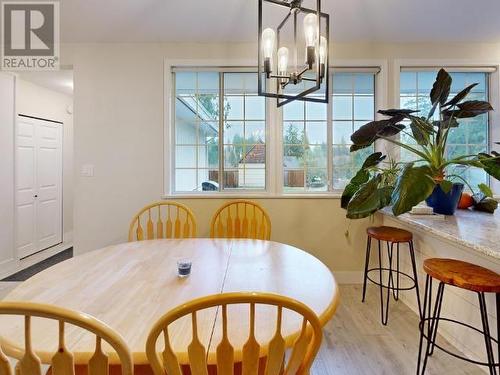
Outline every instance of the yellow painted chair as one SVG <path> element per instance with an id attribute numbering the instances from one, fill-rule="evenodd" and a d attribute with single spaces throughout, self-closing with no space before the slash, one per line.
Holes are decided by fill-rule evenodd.
<path id="1" fill-rule="evenodd" d="M 0 302 L 0 315 L 24 316 L 24 325 L 25 347 L 23 352 L 19 353 L 0 350 L 0 374 L 7 375 L 14 374 L 13 370 L 7 356 L 15 357 L 21 353 L 22 357 L 17 364 L 15 369 L 15 375 L 41 375 L 42 371 L 41 363 L 52 365 L 49 373 L 60 375 L 71 375 L 75 374 L 74 356 L 67 348 L 65 344 L 65 329 L 68 325 L 75 326 L 92 333 L 96 336 L 96 346 L 94 354 L 89 353 L 90 357 L 86 366 L 77 365 L 76 370 L 77 374 L 87 373 L 87 367 L 89 375 L 105 375 L 109 374 L 108 361 L 109 357 L 103 350 L 102 341 L 106 342 L 115 351 L 110 354 L 119 358 L 122 375 L 133 375 L 133 369 L 132 356 L 126 344 L 119 334 L 102 322 L 86 314 L 50 305 L 26 302 Z M 58 331 L 54 332 L 59 338 L 57 353 L 40 352 L 41 359 L 34 351 L 32 345 L 32 317 L 54 320 L 58 322 Z M 2 341 L 8 342 L 9 338 L 2 336 Z M 52 333 L 46 332 L 47 336 Z"/>
<path id="2" fill-rule="evenodd" d="M 183 375 L 179 359 L 174 352 L 169 334 L 169 326 L 185 317 L 191 317 L 191 334 L 187 333 L 191 340 L 188 349 L 188 363 L 192 374 L 206 374 L 214 372 L 215 368 L 209 368 L 207 364 L 207 350 L 200 340 L 197 322 L 197 315 L 206 309 L 217 308 L 219 318 L 216 323 L 221 325 L 221 341 L 212 343 L 216 349 L 216 361 L 217 375 L 232 375 L 235 368 L 240 368 L 243 374 L 262 374 L 271 375 L 292 374 L 307 375 L 321 345 L 322 331 L 320 322 L 316 314 L 307 306 L 295 300 L 282 296 L 273 294 L 248 292 L 246 293 L 224 293 L 200 298 L 186 303 L 168 312 L 155 323 L 148 336 L 146 347 L 146 355 L 155 375 Z M 275 322 L 275 333 L 268 343 L 259 343 L 256 338 L 256 329 L 262 321 L 256 319 L 256 306 L 260 307 L 263 305 L 269 314 L 264 316 L 265 321 Z M 234 324 L 235 330 L 228 328 L 228 316 L 231 316 L 231 305 L 247 306 L 249 313 L 249 332 L 241 332 L 243 325 L 241 321 Z M 288 343 L 282 334 L 282 317 L 291 313 L 296 314 L 298 318 L 297 323 L 301 332 Z M 241 347 L 232 347 L 230 334 L 245 335 L 246 343 Z M 157 342 L 162 333 L 164 338 L 161 342 L 162 353 L 157 352 Z M 291 354 L 285 362 L 285 350 L 291 346 Z M 183 319 L 183 326 L 188 331 L 189 325 Z M 259 313 L 258 318 L 264 315 Z"/>
<path id="3" fill-rule="evenodd" d="M 260 205 L 255 202 L 244 200 L 238 200 L 229 202 L 218 209 L 212 218 L 210 228 L 210 234 L 211 238 L 248 238 L 255 239 L 270 240 L 271 234 L 271 222 L 268 214 Z"/>
<path id="4" fill-rule="evenodd" d="M 197 230 L 195 217 L 192 211 L 185 205 L 171 201 L 161 201 L 149 205 L 143 208 L 139 213 L 135 215 L 130 225 L 129 232 L 129 242 L 134 241 L 168 238 L 192 238 L 196 237 Z"/>

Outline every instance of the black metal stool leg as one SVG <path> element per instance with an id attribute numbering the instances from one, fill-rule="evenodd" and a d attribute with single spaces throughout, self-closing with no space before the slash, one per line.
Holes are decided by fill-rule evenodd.
<path id="1" fill-rule="evenodd" d="M 424 311 L 422 309 L 420 296 L 418 279 L 417 272 L 416 264 L 415 255 L 413 244 L 413 241 L 409 241 L 409 247 L 412 266 L 414 278 L 418 306 L 420 318 L 424 315 Z"/>
<path id="2" fill-rule="evenodd" d="M 387 325 L 388 317 L 389 299 L 387 298 L 385 310 L 384 307 L 384 298 L 383 294 L 384 290 L 383 283 L 383 272 L 382 255 L 381 242 L 382 241 L 378 240 L 378 249 L 379 271 L 379 286 L 380 300 L 381 316 L 381 320 L 383 325 Z M 389 298 L 390 292 L 390 288 L 389 288 L 387 293 Z M 390 279 L 390 275 L 388 285 L 390 287 L 391 284 Z"/>
<path id="3" fill-rule="evenodd" d="M 386 306 L 386 317 L 384 325 L 386 325 L 388 321 L 389 309 L 389 304 L 391 296 L 391 289 L 394 293 L 394 284 L 393 267 L 393 263 L 394 243 L 390 242 L 386 242 L 386 244 L 388 252 L 388 258 L 389 264 L 388 262 L 389 275 L 387 287 Z"/>
<path id="4" fill-rule="evenodd" d="M 399 295 L 400 275 L 400 249 L 399 242 L 397 242 L 396 245 L 396 286 L 394 290 L 393 288 L 393 296 L 396 302 L 397 301 L 399 300 Z M 391 256 L 392 254 L 392 249 L 393 243 L 391 243 Z"/>
<path id="5" fill-rule="evenodd" d="M 436 307 L 434 312 L 434 316 L 432 334 L 431 344 L 429 354 L 430 357 L 433 354 L 437 336 L 438 328 L 439 321 L 441 314 L 442 303 L 444 295 L 444 288 L 445 284 L 441 282 L 439 285 L 438 289 L 438 293 L 436 303 Z"/>
<path id="6" fill-rule="evenodd" d="M 369 236 L 368 235 L 367 240 L 366 256 L 365 261 L 365 267 L 364 276 L 363 287 L 362 302 L 364 302 L 365 301 L 366 291 L 368 272 L 369 264 L 371 248 L 371 237 Z"/>
<path id="7" fill-rule="evenodd" d="M 419 326 L 420 335 L 419 342 L 419 349 L 417 363 L 417 370 L 415 374 L 420 375 L 420 370 L 422 355 L 423 344 L 425 324 L 426 311 L 428 302 L 428 298 L 430 293 L 429 290 L 432 286 L 432 282 L 431 277 L 427 275 L 425 284 L 423 308 L 423 313 L 421 316 Z M 426 323 L 429 324 L 429 321 Z"/>
<path id="8" fill-rule="evenodd" d="M 395 296 L 395 292 L 394 285 L 395 285 L 394 280 L 393 269 L 392 265 L 394 250 L 394 243 L 392 242 L 387 241 L 386 243 L 389 262 L 389 269 L 388 296 L 389 299 L 390 295 L 390 289 L 392 289 L 393 296 Z"/>
<path id="9" fill-rule="evenodd" d="M 429 295 L 428 307 L 429 319 L 427 334 L 427 344 L 423 361 L 421 374 L 424 375 L 428 359 L 430 355 L 431 350 L 432 338 L 434 336 L 435 328 L 437 328 L 436 324 L 438 320 L 437 314 L 438 308 L 438 304 L 440 304 L 442 300 L 443 294 L 444 284 L 440 283 L 436 297 L 436 300 L 434 306 L 434 311 L 431 316 L 432 306 L 432 278 L 430 278 Z"/>
<path id="10" fill-rule="evenodd" d="M 482 324 L 483 328 L 483 332 L 488 361 L 488 366 L 490 375 L 496 375 L 496 371 L 491 341 L 488 318 L 486 304 L 484 293 L 478 293 L 479 303 L 480 307 Z"/>

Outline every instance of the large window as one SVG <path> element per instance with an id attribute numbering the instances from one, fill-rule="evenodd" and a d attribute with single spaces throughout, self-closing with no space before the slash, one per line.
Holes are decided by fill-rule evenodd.
<path id="1" fill-rule="evenodd" d="M 234 188 L 255 189 L 265 189 L 266 185 L 266 120 L 265 101 L 263 97 L 257 96 L 257 75 L 250 73 L 224 73 L 224 100 L 225 116 L 222 130 L 224 142 L 224 189 Z"/>
<path id="2" fill-rule="evenodd" d="M 352 153 L 350 151 L 350 136 L 356 129 L 370 121 L 374 120 L 375 112 L 375 73 L 362 73 L 334 72 L 331 77 L 332 87 L 330 110 L 327 105 L 308 102 L 295 101 L 283 107 L 283 150 L 284 188 L 285 192 L 323 191 L 343 189 L 348 182 L 360 167 L 365 158 L 373 151 L 372 147 Z"/>
<path id="3" fill-rule="evenodd" d="M 488 113 L 474 118 L 460 120 L 460 126 L 451 130 L 446 151 L 449 157 L 487 152 L 489 148 L 489 118 Z M 416 68 L 411 70 L 405 68 L 400 74 L 400 107 L 418 110 L 421 116 L 426 116 L 431 107 L 429 95 L 436 77 L 437 71 L 420 71 Z M 451 72 L 450 74 L 453 80 L 450 94 L 450 98 L 454 96 L 465 87 L 473 83 L 478 83 L 469 96 L 467 100 L 478 100 L 489 101 L 488 91 L 489 73 L 481 72 Z M 467 168 L 455 167 L 454 171 L 448 171 L 449 174 L 457 174 L 467 180 L 473 188 L 480 183 L 488 183 L 488 177 L 484 171 L 474 168 Z M 401 150 L 401 160 L 410 161 L 415 158 L 409 151 Z M 412 139 L 402 132 L 401 139 L 406 143 L 412 143 Z M 439 114 L 436 110 L 435 119 L 439 119 Z"/>
<path id="4" fill-rule="evenodd" d="M 361 166 L 366 157 L 374 151 L 372 147 L 366 148 L 353 153 L 349 151 L 351 143 L 350 137 L 353 132 L 363 125 L 375 119 L 375 75 L 372 73 L 333 73 L 332 119 L 333 131 L 333 188 L 336 190 L 343 189 Z"/>
<path id="5" fill-rule="evenodd" d="M 328 191 L 328 172 L 327 153 L 328 149 L 327 120 L 327 108 L 325 104 L 310 102 L 296 101 L 284 106 L 283 111 L 283 153 L 284 183 L 285 191 L 302 191 L 306 190 L 321 191 Z"/>
<path id="6" fill-rule="evenodd" d="M 174 184 L 176 192 L 216 191 L 245 189 L 264 190 L 266 186 L 266 131 L 265 100 L 257 95 L 257 77 L 255 73 L 209 72 L 178 71 L 173 73 L 175 85 L 175 169 Z"/>
<path id="7" fill-rule="evenodd" d="M 292 102 L 279 109 L 274 104 L 266 109 L 266 99 L 257 95 L 257 76 L 255 72 L 236 71 L 232 69 L 211 70 L 203 69 L 174 68 L 172 73 L 173 99 L 173 132 L 172 157 L 173 173 L 169 174 L 171 181 L 171 190 L 176 193 L 222 192 L 322 193 L 342 190 L 374 147 L 350 153 L 350 137 L 354 130 L 375 118 L 375 83 L 376 69 L 335 70 L 330 75 L 330 104 L 299 101 Z M 269 155 L 274 160 L 282 160 L 282 169 L 275 170 L 277 163 L 267 163 Z M 283 119 L 281 134 L 270 126 L 279 126 L 278 119 Z M 283 145 L 282 149 L 269 149 L 268 145 Z M 283 180 L 283 186 L 276 186 L 276 182 Z"/>

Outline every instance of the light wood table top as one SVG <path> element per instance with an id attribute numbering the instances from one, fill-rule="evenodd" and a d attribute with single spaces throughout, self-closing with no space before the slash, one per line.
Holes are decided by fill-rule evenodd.
<path id="1" fill-rule="evenodd" d="M 91 314 L 109 325 L 121 334 L 131 349 L 135 364 L 146 364 L 145 343 L 150 329 L 157 319 L 172 308 L 197 297 L 224 292 L 249 291 L 276 293 L 297 299 L 312 308 L 318 315 L 323 325 L 329 321 L 335 312 L 338 302 L 338 287 L 332 274 L 326 266 L 312 255 L 294 247 L 269 241 L 249 240 L 196 239 L 133 242 L 112 246 L 69 259 L 34 276 L 20 285 L 6 296 L 5 300 L 49 303 Z M 34 318 L 32 324 L 33 346 L 43 362 L 48 363 L 57 347 L 57 323 Z M 1 344 L 9 355 L 19 356 L 19 348 L 23 348 L 23 320 L 17 317 L 1 316 L 0 321 L 0 334 L 5 338 Z M 197 314 L 200 338 L 209 348 L 209 362 L 214 363 L 214 353 L 220 337 L 218 318 L 217 310 L 213 309 Z M 74 353 L 76 364 L 86 361 L 94 349 L 94 337 L 79 330 L 68 327 L 66 334 L 67 347 Z M 236 306 L 229 312 L 231 341 L 235 347 L 244 343 L 248 334 L 248 307 Z M 182 362 L 186 362 L 187 346 L 191 340 L 190 317 L 179 321 L 169 329 L 172 343 Z M 258 339 L 265 341 L 271 337 L 275 329 L 275 313 L 262 307 L 256 314 Z M 291 316 L 283 318 L 283 334 L 291 341 L 300 329 L 300 322 Z M 188 257 L 193 263 L 191 276 L 183 279 L 177 277 L 177 260 Z"/>

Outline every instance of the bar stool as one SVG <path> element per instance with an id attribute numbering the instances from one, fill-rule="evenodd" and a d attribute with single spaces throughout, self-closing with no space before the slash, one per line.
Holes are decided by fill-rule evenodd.
<path id="1" fill-rule="evenodd" d="M 365 302 L 367 280 L 379 286 L 380 293 L 381 315 L 381 320 L 383 325 L 387 325 L 390 296 L 391 290 L 395 300 L 399 300 L 399 291 L 404 291 L 416 289 L 418 307 L 421 317 L 421 306 L 416 266 L 413 242 L 413 236 L 411 232 L 398 228 L 385 226 L 367 228 L 367 241 L 365 265 L 362 302 Z M 413 277 L 400 271 L 400 244 L 408 244 L 413 273 Z M 378 267 L 374 268 L 369 268 L 372 238 L 378 241 Z M 384 267 L 382 261 L 382 249 L 381 242 L 386 242 L 387 246 L 388 261 L 388 267 Z M 401 275 L 411 281 L 411 286 L 400 287 L 400 277 Z M 378 271 L 380 280 L 376 281 L 369 277 L 369 273 Z M 396 268 L 393 270 L 393 265 L 394 245 L 396 245 Z M 383 281 L 383 273 L 388 271 L 389 275 L 387 285 Z M 384 289 L 387 289 L 387 296 L 384 309 Z M 394 284 L 394 273 L 396 277 L 396 284 Z"/>
<path id="2" fill-rule="evenodd" d="M 490 375 L 498 374 L 496 368 L 500 364 L 495 362 L 493 351 L 492 342 L 497 344 L 498 358 L 500 358 L 500 347 L 497 342 L 500 335 L 500 275 L 483 267 L 459 260 L 432 258 L 424 261 L 424 270 L 427 274 L 426 279 L 423 313 L 419 326 L 420 332 L 420 338 L 417 368 L 417 375 L 425 373 L 428 357 L 432 355 L 435 347 L 455 357 L 471 363 L 488 367 Z M 473 360 L 447 350 L 436 343 L 438 325 L 441 320 L 466 327 L 483 335 L 488 362 Z M 476 292 L 478 296 L 482 325 L 482 330 L 465 323 L 455 320 L 441 317 L 441 310 L 445 284 L 471 291 Z M 497 323 L 497 339 L 491 338 L 489 327 L 485 297 L 485 293 L 496 293 Z M 432 282 L 434 278 L 439 281 L 434 307 L 431 316 L 432 292 Z M 421 363 L 424 337 L 427 343 L 421 368 Z M 427 329 L 423 328 L 427 322 Z"/>

